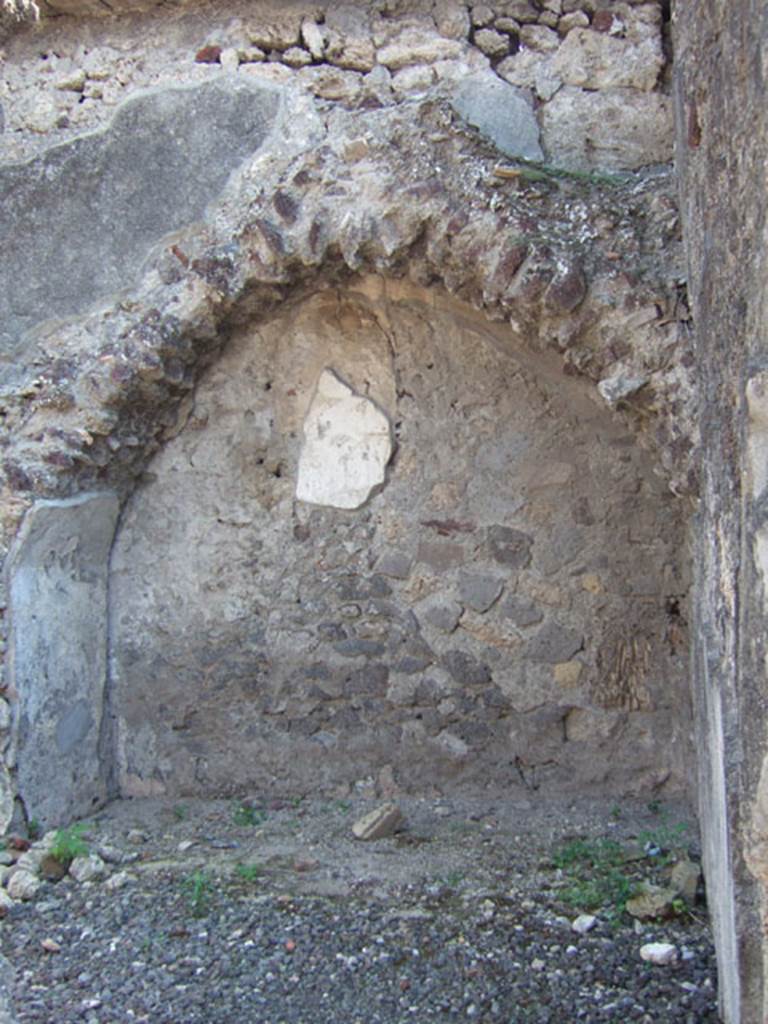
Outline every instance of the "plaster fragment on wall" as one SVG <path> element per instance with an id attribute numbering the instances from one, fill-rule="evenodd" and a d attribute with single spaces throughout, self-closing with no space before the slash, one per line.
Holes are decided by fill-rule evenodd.
<path id="1" fill-rule="evenodd" d="M 392 455 L 392 443 L 389 419 L 371 400 L 355 393 L 331 369 L 325 369 L 320 376 L 314 398 L 304 421 L 304 441 L 299 460 L 296 499 L 314 504 L 346 509 L 358 508 L 367 500 L 373 489 L 384 482 L 386 467 Z"/>
<path id="2" fill-rule="evenodd" d="M 755 375 L 747 382 L 746 395 L 748 414 L 747 462 L 750 491 L 754 500 L 759 499 L 763 494 L 768 483 L 768 373 L 763 372 Z"/>

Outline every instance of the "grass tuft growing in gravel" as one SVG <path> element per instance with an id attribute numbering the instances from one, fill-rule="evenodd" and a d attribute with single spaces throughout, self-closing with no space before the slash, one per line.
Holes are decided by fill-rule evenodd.
<path id="1" fill-rule="evenodd" d="M 91 850 L 83 837 L 88 828 L 87 823 L 78 823 L 63 829 L 59 829 L 56 833 L 50 851 L 51 856 L 61 864 L 68 865 L 75 858 L 79 856 L 87 856 Z"/>
<path id="2" fill-rule="evenodd" d="M 183 879 L 182 885 L 188 909 L 194 917 L 204 917 L 208 912 L 212 895 L 214 891 L 214 884 L 210 875 L 202 870 L 198 870 Z"/>

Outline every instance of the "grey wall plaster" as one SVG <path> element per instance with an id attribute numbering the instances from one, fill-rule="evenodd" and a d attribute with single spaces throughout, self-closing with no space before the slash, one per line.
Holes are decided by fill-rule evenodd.
<path id="1" fill-rule="evenodd" d="M 8 562 L 9 606 L 9 688 L 16 694 L 15 739 L 18 788 L 29 816 L 47 824 L 62 823 L 84 814 L 105 797 L 105 781 L 98 753 L 106 674 L 107 614 L 107 562 L 118 513 L 117 497 L 105 492 L 62 501 L 40 501 L 29 511 Z"/>
<path id="2" fill-rule="evenodd" d="M 150 246 L 166 234 L 202 217 L 207 203 L 220 193 L 231 172 L 266 140 L 279 108 L 279 92 L 272 87 L 224 77 L 197 87 L 159 89 L 138 95 L 121 106 L 106 129 L 52 148 L 30 162 L 0 168 L 0 253 L 0 378 L 11 372 L 25 333 L 41 321 L 83 312 L 99 299 L 132 285 Z"/>

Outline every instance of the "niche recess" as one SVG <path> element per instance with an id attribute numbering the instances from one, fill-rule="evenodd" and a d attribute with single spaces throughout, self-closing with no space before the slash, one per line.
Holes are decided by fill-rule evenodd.
<path id="1" fill-rule="evenodd" d="M 238 331 L 202 382 L 123 512 L 112 553 L 109 580 L 109 707 L 116 785 L 122 795 L 222 794 L 259 786 L 294 793 L 336 791 L 368 776 L 416 792 L 487 786 L 598 793 L 682 786 L 689 770 L 689 720 L 684 613 L 688 579 L 681 511 L 623 425 L 547 355 L 531 355 L 508 326 L 496 325 L 444 295 L 371 278 L 343 292 L 329 288 L 282 309 L 270 323 Z M 317 445 L 327 401 L 359 411 L 359 421 L 335 414 L 336 443 Z"/>

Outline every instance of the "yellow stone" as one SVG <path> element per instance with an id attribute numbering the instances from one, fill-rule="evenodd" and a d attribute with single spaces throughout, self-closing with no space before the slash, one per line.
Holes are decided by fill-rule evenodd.
<path id="1" fill-rule="evenodd" d="M 557 684 L 566 687 L 573 687 L 577 685 L 582 671 L 582 664 L 577 661 L 569 661 L 556 664 L 554 667 L 554 679 Z"/>
<path id="2" fill-rule="evenodd" d="M 599 575 L 592 573 L 585 575 L 582 580 L 583 589 L 593 594 L 598 594 L 603 592 L 603 586 Z"/>

